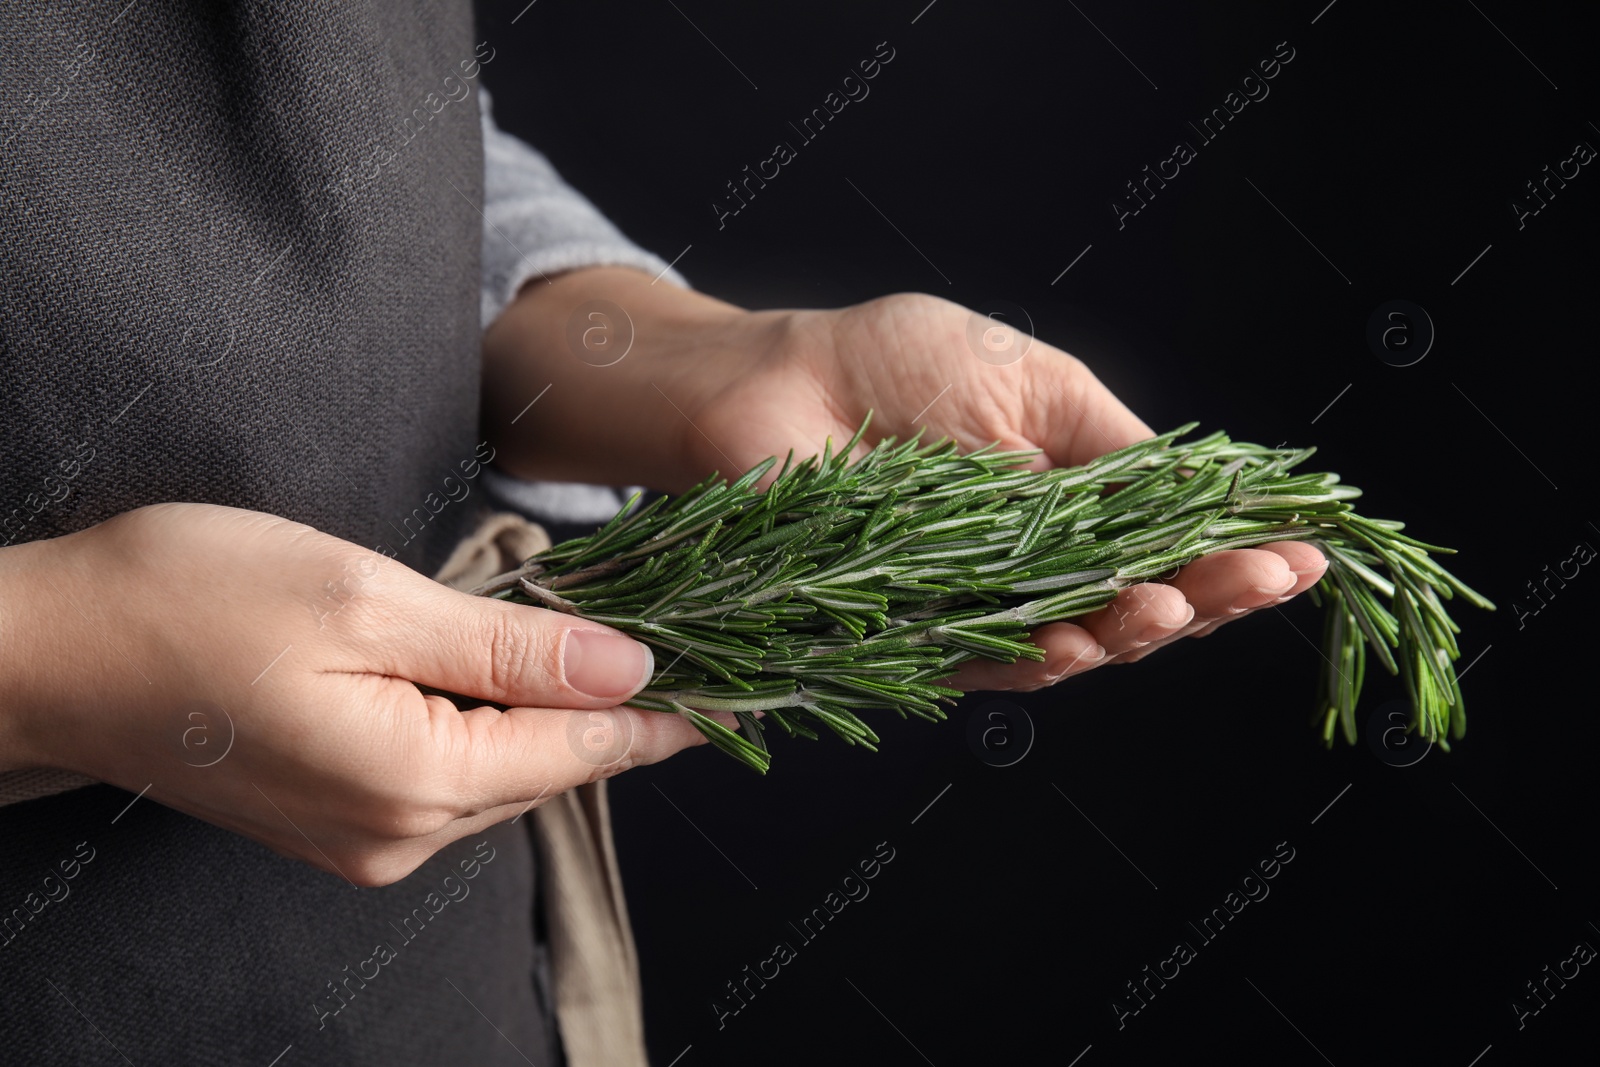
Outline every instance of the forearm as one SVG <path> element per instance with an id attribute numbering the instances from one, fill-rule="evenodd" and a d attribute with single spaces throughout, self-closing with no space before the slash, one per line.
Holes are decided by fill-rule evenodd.
<path id="1" fill-rule="evenodd" d="M 77 556 L 93 534 L 84 530 L 60 538 L 22 543 L 0 549 L 0 772 L 54 765 L 46 756 L 41 729 L 48 730 L 51 716 L 59 711 L 61 671 L 77 679 L 93 674 L 106 656 L 116 654 L 110 646 L 111 636 L 82 632 L 83 616 L 74 615 L 70 595 L 89 586 L 77 566 Z"/>
<path id="2" fill-rule="evenodd" d="M 23 683 L 32 671 L 24 640 L 27 629 L 24 612 L 27 594 L 24 586 L 21 556 L 29 554 L 31 545 L 23 544 L 0 549 L 0 651 L 0 712 L 0 772 L 23 769 L 33 765 L 31 751 L 20 714 L 24 705 Z"/>
<path id="3" fill-rule="evenodd" d="M 502 466 L 517 477 L 624 484 L 641 483 L 669 490 L 682 489 L 697 476 L 686 461 L 686 436 L 698 433 L 688 414 L 707 389 L 770 346 L 778 313 L 753 313 L 629 268 L 597 267 L 567 272 L 549 282 L 531 281 L 488 331 L 484 344 L 483 416 L 485 432 Z"/>

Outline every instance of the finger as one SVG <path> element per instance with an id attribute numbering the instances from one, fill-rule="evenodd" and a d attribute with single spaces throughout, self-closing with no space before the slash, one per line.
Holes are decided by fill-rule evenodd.
<path id="1" fill-rule="evenodd" d="M 1315 585 L 1326 571 L 1327 561 L 1320 551 L 1306 542 L 1286 541 L 1270 543 L 1259 548 L 1218 554 L 1190 563 L 1173 582 L 1197 608 L 1195 620 L 1172 638 L 1209 635 L 1221 624 L 1259 609 L 1284 603 Z M 1213 573 L 1221 588 L 1208 588 L 1207 569 L 1200 566 L 1209 560 L 1240 555 L 1244 553 L 1254 553 L 1249 559 L 1231 561 L 1220 575 Z M 1283 577 L 1264 556 L 1275 556 L 1283 562 L 1289 573 L 1288 586 L 1274 595 L 1270 580 Z M 1247 591 L 1240 593 L 1220 614 L 1214 608 L 1232 595 L 1225 589 L 1228 581 L 1247 586 Z"/>
<path id="2" fill-rule="evenodd" d="M 460 712 L 443 697 L 425 697 L 438 739 L 445 747 L 447 765 L 439 777 L 412 789 L 408 807 L 395 806 L 389 819 L 369 820 L 368 825 L 344 834 L 318 833 L 316 843 L 283 834 L 263 842 L 275 850 L 363 886 L 385 886 L 408 876 L 445 846 L 505 821 L 516 820 L 570 789 L 707 742 L 704 735 L 676 715 L 619 708 L 604 712 L 522 708 L 503 712 L 486 706 Z M 601 746 L 572 755 L 584 742 L 567 745 L 561 741 L 563 723 L 570 739 L 572 716 L 594 716 L 631 743 L 616 748 L 615 757 Z M 662 721 L 663 730 L 634 730 L 616 711 Z M 710 713 L 731 730 L 739 725 L 732 714 Z M 441 799 L 441 781 L 452 795 Z"/>
<path id="3" fill-rule="evenodd" d="M 1225 623 L 1265 607 L 1283 603 L 1314 585 L 1326 570 L 1326 560 L 1316 548 L 1303 542 L 1273 542 L 1259 548 L 1218 553 L 1195 561 L 1185 567 L 1171 584 L 1183 591 L 1196 610 L 1195 618 L 1185 627 L 1142 648 L 1119 657 L 1118 662 L 1134 662 L 1156 650 L 1183 638 L 1207 636 Z"/>
<path id="4" fill-rule="evenodd" d="M 558 794 L 572 788 L 640 766 L 657 763 L 685 749 L 705 743 L 707 739 L 690 721 L 676 714 L 623 707 L 583 710 L 516 707 L 489 714 L 465 715 L 450 707 L 429 706 L 444 757 L 445 771 L 463 805 L 462 815 L 470 815 Z M 714 715 L 725 725 L 735 730 L 739 723 L 730 715 Z"/>
<path id="5" fill-rule="evenodd" d="M 663 759 L 682 751 L 709 743 L 705 736 L 679 716 L 663 712 L 637 711 L 638 715 L 670 721 L 689 727 L 689 734 L 683 734 L 674 727 L 675 747 L 654 745 L 647 755 L 632 759 L 644 750 L 630 745 L 626 755 L 613 756 L 614 741 L 609 740 L 589 750 L 579 762 L 589 769 L 583 770 L 568 766 L 565 773 L 544 780 L 522 767 L 506 779 L 509 788 L 515 791 L 512 799 L 506 801 L 504 793 L 481 810 L 469 811 L 435 833 L 406 842 L 393 856 L 409 872 L 441 849 L 462 838 L 478 834 L 499 823 L 535 817 L 532 812 L 575 786 L 613 776 L 627 769 Z M 740 727 L 737 718 L 731 713 L 705 712 L 709 716 L 733 731 Z M 480 710 L 496 715 L 508 714 L 485 708 Z M 605 727 L 607 733 L 618 725 L 613 722 Z M 592 716 L 596 713 L 575 712 L 571 714 Z M 588 775 L 580 780 L 573 780 L 575 775 Z"/>
<path id="6" fill-rule="evenodd" d="M 1273 603 L 1290 592 L 1299 579 L 1282 554 L 1258 549 L 1238 549 L 1204 556 L 1186 565 L 1169 584 L 1178 590 L 1195 609 L 1196 619 L 1206 621 L 1233 616 Z"/>
<path id="7" fill-rule="evenodd" d="M 1104 661 L 1107 654 L 1087 628 L 1071 623 L 1051 623 L 1036 629 L 1030 640 L 1046 652 L 1045 661 L 1022 660 L 1012 664 L 983 659 L 969 661 L 961 665 L 953 676 L 942 683 L 964 691 L 987 690 L 1015 690 L 1030 691 L 1090 669 Z"/>
<path id="8" fill-rule="evenodd" d="M 1112 603 L 1085 618 L 1083 624 L 1111 656 L 1115 657 L 1171 635 L 1189 624 L 1195 614 L 1181 592 L 1172 586 L 1153 583 L 1145 583 L 1122 589 Z"/>
<path id="9" fill-rule="evenodd" d="M 646 685 L 654 670 L 651 648 L 609 627 L 559 612 L 456 592 L 413 573 L 416 582 L 404 581 L 367 610 L 373 622 L 370 651 L 383 674 L 480 699 L 518 707 L 607 708 L 624 701 Z"/>
<path id="10" fill-rule="evenodd" d="M 1041 351 L 1031 352 L 1027 358 L 1053 362 L 1046 373 L 1037 373 L 1034 380 L 1039 402 L 1028 406 L 1026 418 L 1040 420 L 1023 428 L 1030 438 L 1039 442 L 1049 460 L 1058 466 L 1082 465 L 1102 455 L 1154 436 L 1154 431 L 1117 398 L 1082 362 L 1049 346 L 1036 345 Z"/>
<path id="11" fill-rule="evenodd" d="M 573 788 L 705 743 L 706 737 L 677 715 L 624 708 L 591 710 L 516 708 L 503 711 L 485 706 L 461 711 L 442 696 L 421 696 L 413 685 L 388 679 L 378 703 L 403 705 L 401 720 L 388 733 L 386 750 L 376 756 L 388 768 L 390 781 L 354 789 L 344 802 L 330 805 L 328 792 L 307 799 L 275 788 L 265 826 L 238 822 L 229 811 L 184 810 L 260 840 L 275 850 L 363 886 L 388 885 L 405 877 L 448 843 L 519 816 Z M 739 726 L 733 714 L 706 713 L 732 730 Z M 294 818 L 283 828 L 276 824 L 287 813 Z M 330 807 L 340 816 L 330 824 L 327 817 Z M 289 826 L 305 829 L 305 834 L 287 832 Z"/>
<path id="12" fill-rule="evenodd" d="M 1260 546 L 1261 550 L 1275 553 L 1285 560 L 1292 573 L 1296 575 L 1296 582 L 1285 597 L 1296 596 L 1312 587 L 1325 575 L 1328 564 L 1327 558 L 1314 544 L 1304 541 L 1280 541 Z"/>

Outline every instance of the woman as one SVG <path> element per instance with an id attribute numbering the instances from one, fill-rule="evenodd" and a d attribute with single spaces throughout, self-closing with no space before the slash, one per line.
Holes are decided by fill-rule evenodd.
<path id="1" fill-rule="evenodd" d="M 3 763 L 0 967 L 12 1040 L 0 1048 L 4 1062 L 327 1063 L 643 1063 L 635 972 L 599 780 L 703 742 L 685 721 L 616 707 L 650 676 L 649 649 L 601 626 L 450 590 L 527 551 L 537 531 L 481 512 L 477 478 L 489 462 L 518 477 L 683 488 L 708 473 L 848 437 L 870 408 L 877 435 L 928 429 L 971 446 L 1040 447 L 1040 465 L 1077 463 L 1150 434 L 1078 361 L 1041 343 L 1007 366 L 976 358 L 965 342 L 972 312 L 929 296 L 896 295 L 838 311 L 745 311 L 690 290 L 665 262 L 632 246 L 528 149 L 493 129 L 477 83 L 496 50 L 475 38 L 468 5 L 212 7 L 149 0 L 77 11 L 8 11 L 3 169 L 5 302 L 0 314 L 6 458 L 0 477 L 0 759 Z M 1304 590 L 1322 573 L 1315 549 L 1290 542 L 1198 560 L 1170 582 L 1131 589 L 1098 615 L 1038 631 L 1045 662 L 963 667 L 961 688 L 1034 688 L 1107 662 L 1121 662 Z M 578 742 L 594 716 L 628 743 L 602 760 Z M 419 685 L 486 701 L 465 712 Z"/>

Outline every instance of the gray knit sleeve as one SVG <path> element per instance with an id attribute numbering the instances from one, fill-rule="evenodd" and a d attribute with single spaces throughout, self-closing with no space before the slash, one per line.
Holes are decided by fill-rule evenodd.
<path id="1" fill-rule="evenodd" d="M 586 266 L 613 265 L 634 267 L 686 288 L 689 283 L 661 258 L 634 245 L 582 195 L 562 180 L 550 162 L 531 146 L 499 129 L 493 121 L 491 100 L 487 91 L 480 91 L 485 172 L 483 255 L 482 260 L 482 325 L 487 328 L 529 279 Z"/>

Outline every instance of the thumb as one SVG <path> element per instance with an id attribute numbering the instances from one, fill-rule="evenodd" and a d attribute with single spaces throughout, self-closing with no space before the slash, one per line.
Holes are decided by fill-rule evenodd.
<path id="1" fill-rule="evenodd" d="M 586 709 L 611 708 L 646 686 L 654 671 L 654 658 L 650 647 L 612 628 L 563 613 L 454 591 L 417 575 L 419 586 L 406 590 L 406 610 L 377 633 L 384 673 L 413 682 L 500 704 L 523 707 Z"/>

